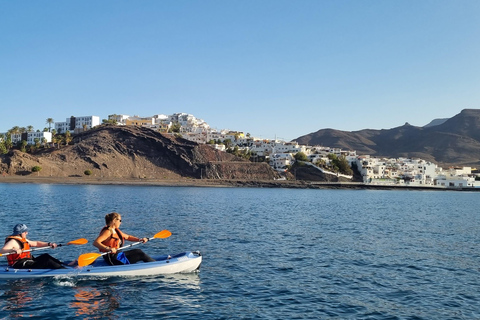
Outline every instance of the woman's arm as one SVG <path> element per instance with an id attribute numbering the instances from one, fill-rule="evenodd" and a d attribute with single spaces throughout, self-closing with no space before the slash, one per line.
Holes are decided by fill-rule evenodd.
<path id="1" fill-rule="evenodd" d="M 27 240 L 30 246 L 33 247 L 45 247 L 49 246 L 56 249 L 57 245 L 56 243 L 41 241 L 37 241 Z"/>
<path id="2" fill-rule="evenodd" d="M 124 236 L 126 240 L 134 242 L 140 242 L 140 241 L 144 243 L 148 241 L 148 238 L 140 238 L 123 233 Z"/>
<path id="3" fill-rule="evenodd" d="M 20 254 L 22 251 L 17 241 L 13 240 L 9 240 L 0 250 L 1 255 L 2 254 L 9 253 L 13 253 Z"/>
<path id="4" fill-rule="evenodd" d="M 107 250 L 107 251 L 109 250 L 107 246 L 103 245 L 102 242 L 106 240 L 112 235 L 110 229 L 106 229 L 97 237 L 93 243 L 93 245 L 99 249 Z"/>

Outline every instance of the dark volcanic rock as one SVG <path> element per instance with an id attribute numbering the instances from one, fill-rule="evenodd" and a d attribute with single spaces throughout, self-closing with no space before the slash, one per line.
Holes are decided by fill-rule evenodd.
<path id="1" fill-rule="evenodd" d="M 0 158 L 0 171 L 4 171 L 10 174 L 31 174 L 32 166 L 39 166 L 43 169 L 34 175 L 44 176 L 67 177 L 83 177 L 86 170 L 90 170 L 93 177 L 110 178 L 127 178 L 172 179 L 188 178 L 272 180 L 279 175 L 266 163 L 253 163 L 225 152 L 218 151 L 207 145 L 199 144 L 141 127 L 102 126 L 75 136 L 72 145 L 64 146 L 41 151 L 34 155 L 26 154 L 18 151 L 14 151 Z"/>

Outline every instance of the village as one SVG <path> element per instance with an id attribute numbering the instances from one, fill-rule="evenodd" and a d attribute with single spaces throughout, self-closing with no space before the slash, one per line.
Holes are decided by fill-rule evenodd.
<path id="1" fill-rule="evenodd" d="M 178 135 L 185 139 L 201 144 L 208 144 L 217 149 L 224 151 L 234 148 L 238 151 L 250 154 L 263 159 L 274 169 L 281 174 L 286 172 L 298 160 L 296 155 L 300 154 L 304 155 L 303 163 L 327 174 L 352 180 L 353 176 L 328 169 L 333 155 L 337 158 L 345 159 L 352 168 L 356 168 L 363 180 L 364 184 L 373 185 L 396 186 L 413 186 L 447 188 L 480 188 L 480 181 L 476 180 L 480 175 L 470 167 L 459 167 L 443 168 L 434 163 L 420 159 L 398 158 L 379 158 L 368 155 L 357 155 L 356 150 L 345 150 L 323 146 L 314 146 L 300 145 L 294 141 L 288 142 L 276 139 L 265 139 L 257 138 L 248 133 L 237 131 L 212 129 L 205 121 L 187 113 L 177 113 L 170 115 L 159 114 L 149 117 L 144 117 L 112 114 L 102 121 L 99 116 L 86 116 L 66 118 L 65 122 L 54 122 L 51 118 L 47 119 L 49 126 L 42 131 L 15 127 L 7 133 L 0 134 L 0 141 L 9 135 L 13 145 L 17 145 L 23 141 L 28 145 L 52 143 L 55 134 L 61 134 L 74 135 L 105 123 L 128 126 L 141 126 L 167 134 Z"/>

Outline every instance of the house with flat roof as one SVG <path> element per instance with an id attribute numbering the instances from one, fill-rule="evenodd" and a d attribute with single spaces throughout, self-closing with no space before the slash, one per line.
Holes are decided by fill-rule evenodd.
<path id="1" fill-rule="evenodd" d="M 70 118 L 66 118 L 66 122 L 55 122 L 55 128 L 56 132 L 62 134 L 68 131 L 75 134 L 95 127 L 101 124 L 100 117 L 96 116 L 85 116 L 77 117 L 71 116 Z"/>

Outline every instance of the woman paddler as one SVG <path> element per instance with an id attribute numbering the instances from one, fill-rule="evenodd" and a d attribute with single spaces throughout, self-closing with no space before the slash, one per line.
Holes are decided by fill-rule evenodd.
<path id="1" fill-rule="evenodd" d="M 106 226 L 103 227 L 99 235 L 96 239 L 93 244 L 96 247 L 102 252 L 109 252 L 103 256 L 104 260 L 111 265 L 133 264 L 139 261 L 148 262 L 153 262 L 156 261 L 140 249 L 133 249 L 121 252 L 117 250 L 124 245 L 125 240 L 136 242 L 147 242 L 149 238 L 140 238 L 129 235 L 121 231 L 119 227 L 122 221 L 120 213 L 113 212 L 106 215 L 105 218 Z"/>

